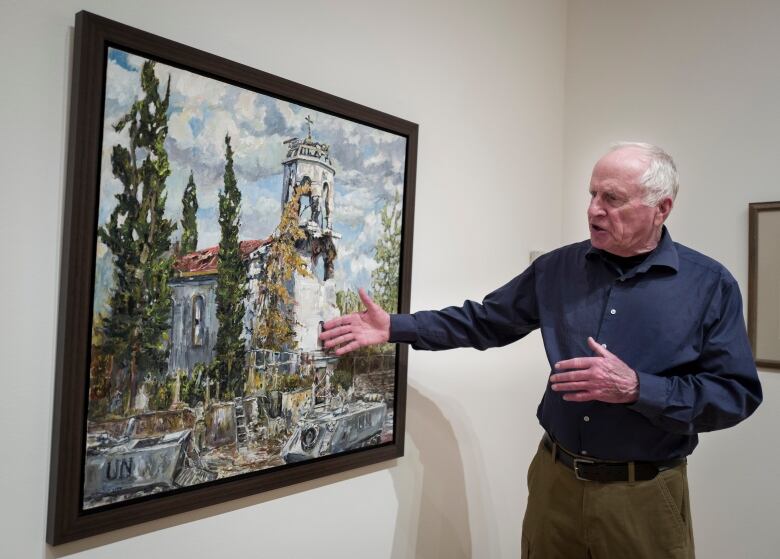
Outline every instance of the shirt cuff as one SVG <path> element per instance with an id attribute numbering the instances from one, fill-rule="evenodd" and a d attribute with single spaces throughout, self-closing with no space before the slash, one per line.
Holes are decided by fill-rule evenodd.
<path id="1" fill-rule="evenodd" d="M 413 343 L 417 341 L 417 325 L 414 316 L 409 314 L 390 314 L 390 330 L 389 343 Z"/>
<path id="2" fill-rule="evenodd" d="M 637 371 L 636 372 L 639 384 L 639 396 L 637 401 L 628 405 L 628 408 L 636 411 L 649 418 L 655 418 L 661 414 L 665 406 L 669 380 L 663 377 Z"/>

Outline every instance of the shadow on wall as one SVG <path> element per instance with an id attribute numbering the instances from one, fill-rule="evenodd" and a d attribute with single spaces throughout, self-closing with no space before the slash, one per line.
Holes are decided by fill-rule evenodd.
<path id="1" fill-rule="evenodd" d="M 466 559 L 471 557 L 472 543 L 463 462 L 453 428 L 436 404 L 409 384 L 407 398 L 407 417 L 406 421 L 407 441 L 404 460 L 390 470 L 398 500 L 398 515 L 391 559 L 407 559 L 411 557 L 418 559 Z"/>

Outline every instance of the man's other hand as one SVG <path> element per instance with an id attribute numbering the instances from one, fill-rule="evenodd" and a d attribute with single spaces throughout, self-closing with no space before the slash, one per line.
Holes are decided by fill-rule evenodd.
<path id="1" fill-rule="evenodd" d="M 552 390 L 565 393 L 562 398 L 567 401 L 583 402 L 595 400 L 610 403 L 633 403 L 638 399 L 639 391 L 638 377 L 633 369 L 589 336 L 588 346 L 597 354 L 593 357 L 581 357 L 562 361 L 555 364 L 556 371 L 563 371 L 550 376 Z"/>
<path id="2" fill-rule="evenodd" d="M 389 340 L 390 330 L 390 315 L 372 300 L 362 287 L 359 291 L 359 296 L 367 310 L 362 312 L 341 316 L 324 323 L 322 332 L 319 337 L 324 343 L 326 349 L 336 348 L 334 353 L 340 356 L 364 346 L 384 343 Z"/>

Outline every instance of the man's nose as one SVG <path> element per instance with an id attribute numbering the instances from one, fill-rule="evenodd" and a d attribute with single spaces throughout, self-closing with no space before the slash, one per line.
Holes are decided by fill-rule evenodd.
<path id="1" fill-rule="evenodd" d="M 590 202 L 587 213 L 589 217 L 593 217 L 598 216 L 606 214 L 605 213 L 600 203 L 596 197 L 593 197 Z"/>

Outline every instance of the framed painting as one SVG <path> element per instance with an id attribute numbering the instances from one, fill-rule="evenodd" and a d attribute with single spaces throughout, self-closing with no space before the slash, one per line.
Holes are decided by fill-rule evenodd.
<path id="1" fill-rule="evenodd" d="M 757 203 L 749 203 L 749 282 L 748 305 L 748 331 L 757 367 L 780 370 L 780 252 L 777 248 L 780 241 L 780 201 L 775 202 Z"/>
<path id="2" fill-rule="evenodd" d="M 318 336 L 324 321 L 361 309 L 357 289 L 364 286 L 387 312 L 408 312 L 418 125 L 83 11 L 76 18 L 62 261 L 49 513 L 47 541 L 57 544 L 141 522 L 403 456 L 407 356 L 405 348 L 388 344 L 339 357 L 322 347 Z"/>

